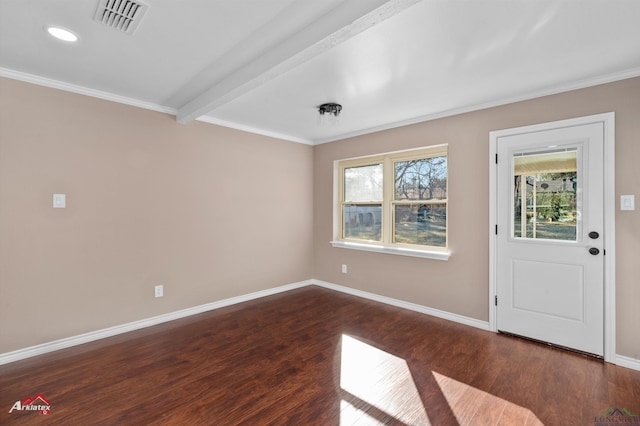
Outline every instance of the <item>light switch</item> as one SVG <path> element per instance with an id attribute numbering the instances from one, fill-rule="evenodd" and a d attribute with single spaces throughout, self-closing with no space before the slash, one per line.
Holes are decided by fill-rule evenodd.
<path id="1" fill-rule="evenodd" d="M 53 208 L 66 208 L 66 194 L 53 194 Z"/>
<path id="2" fill-rule="evenodd" d="M 620 200 L 620 210 L 626 211 L 630 211 L 635 210 L 635 196 L 633 195 L 621 195 Z"/>

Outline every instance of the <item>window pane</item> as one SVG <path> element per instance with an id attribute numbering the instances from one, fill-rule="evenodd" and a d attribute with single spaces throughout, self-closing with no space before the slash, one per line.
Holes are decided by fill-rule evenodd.
<path id="1" fill-rule="evenodd" d="M 343 214 L 344 220 L 344 238 L 368 240 L 371 241 L 381 241 L 381 230 L 382 204 L 377 205 L 345 205 Z"/>
<path id="2" fill-rule="evenodd" d="M 344 173 L 344 201 L 348 202 L 377 201 L 382 201 L 383 193 L 383 168 L 382 164 L 371 165 L 356 167 L 345 168 Z"/>
<path id="3" fill-rule="evenodd" d="M 514 158 L 514 192 L 513 203 L 514 207 L 513 228 L 513 234 L 515 238 L 548 239 L 576 241 L 577 218 L 579 214 L 577 207 L 577 190 L 578 186 L 577 171 L 577 150 L 564 151 L 558 152 L 545 152 L 533 154 L 520 154 Z"/>
<path id="4" fill-rule="evenodd" d="M 395 221 L 394 225 L 394 242 L 403 244 L 426 245 L 440 247 L 446 247 L 446 204 L 412 204 L 410 205 L 395 205 L 394 210 Z"/>
<path id="5" fill-rule="evenodd" d="M 437 157 L 398 162 L 394 163 L 395 173 L 395 200 L 422 200 L 443 199 L 447 199 L 447 160 L 446 156 Z"/>

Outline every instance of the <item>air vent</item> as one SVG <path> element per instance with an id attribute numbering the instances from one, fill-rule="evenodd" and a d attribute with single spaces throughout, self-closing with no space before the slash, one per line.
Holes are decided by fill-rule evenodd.
<path id="1" fill-rule="evenodd" d="M 139 1 L 123 0 L 99 0 L 98 7 L 94 16 L 94 20 L 102 23 L 116 30 L 129 34 L 133 34 L 136 30 L 142 18 L 149 6 Z"/>

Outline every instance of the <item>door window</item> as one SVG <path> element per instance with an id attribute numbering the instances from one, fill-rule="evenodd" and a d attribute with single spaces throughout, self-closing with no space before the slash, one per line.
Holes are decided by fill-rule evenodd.
<path id="1" fill-rule="evenodd" d="M 513 192 L 512 237 L 520 239 L 533 239 L 577 241 L 579 233 L 577 232 L 580 221 L 580 216 L 578 158 L 578 148 L 574 147 L 558 150 L 548 150 L 531 153 L 523 152 L 513 154 Z"/>

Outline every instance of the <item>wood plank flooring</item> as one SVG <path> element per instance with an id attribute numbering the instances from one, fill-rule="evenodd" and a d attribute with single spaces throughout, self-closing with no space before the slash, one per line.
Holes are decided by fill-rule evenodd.
<path id="1" fill-rule="evenodd" d="M 311 286 L 83 345 L 0 366 L 0 425 L 349 425 L 353 424 L 418 425 L 590 425 L 610 408 L 624 408 L 633 414 L 640 414 L 640 372 L 525 340 L 484 331 L 321 288 Z M 48 415 L 16 410 L 9 412 L 16 402 L 40 394 L 50 402 L 52 411 Z"/>

